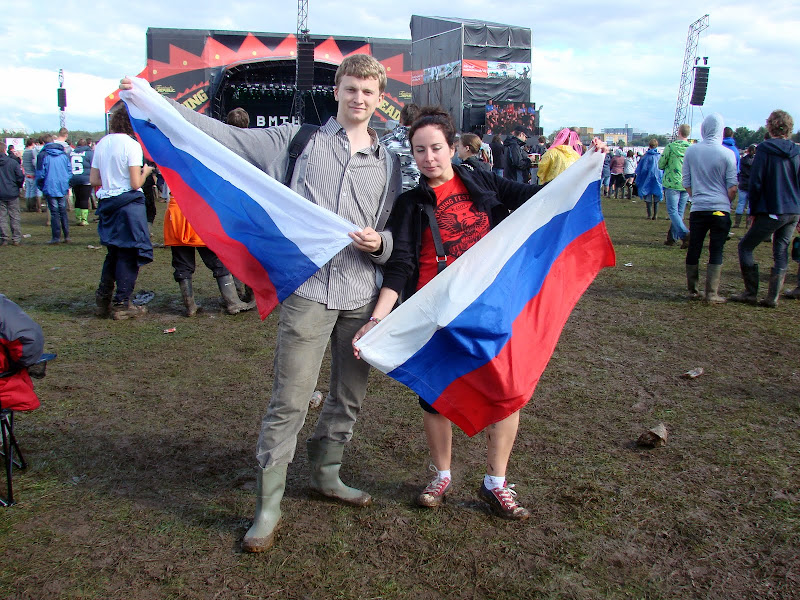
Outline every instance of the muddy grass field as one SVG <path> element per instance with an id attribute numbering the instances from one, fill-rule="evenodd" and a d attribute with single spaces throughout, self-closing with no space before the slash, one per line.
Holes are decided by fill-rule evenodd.
<path id="1" fill-rule="evenodd" d="M 458 598 L 632 598 L 787 599 L 800 597 L 800 302 L 784 301 L 774 310 L 733 304 L 710 306 L 685 300 L 684 251 L 662 245 L 668 221 L 646 221 L 642 202 L 603 200 L 607 223 L 617 251 L 617 267 L 603 271 L 576 307 L 530 404 L 525 408 L 508 475 L 533 516 L 525 523 L 508 523 L 489 516 L 476 496 L 484 470 L 485 441 L 456 434 L 454 464 L 455 491 L 441 510 L 428 512 L 413 507 L 413 497 L 429 480 L 427 452 L 415 395 L 373 370 L 367 399 L 343 468 L 343 479 L 372 493 L 376 504 L 366 509 L 347 508 L 308 497 L 304 444 L 290 468 L 283 520 L 274 549 L 263 556 L 242 554 L 239 545 L 252 517 L 254 505 L 254 447 L 270 391 L 277 311 L 262 323 L 253 312 L 230 317 L 220 313 L 216 283 L 200 262 L 194 287 L 206 310 L 194 320 L 181 317 L 178 285 L 172 280 L 169 250 L 157 249 L 155 262 L 142 270 L 137 288 L 155 292 L 145 319 L 119 322 L 94 318 L 94 293 L 103 258 L 94 227 L 72 228 L 73 244 L 51 247 L 42 215 L 23 214 L 24 246 L 0 248 L 0 291 L 19 303 L 45 330 L 47 351 L 59 354 L 37 386 L 42 408 L 18 415 L 15 428 L 30 468 L 14 473 L 16 506 L 0 510 L 0 599 L 21 599 Z M 741 286 L 733 238 L 726 247 L 721 293 L 739 292 Z M 634 443 L 640 434 L 662 422 L 671 434 L 665 447 L 645 450 Z M 763 288 L 771 264 L 769 248 L 759 247 Z M 695 380 L 679 375 L 698 366 L 706 373 Z M 326 392 L 328 374 L 324 368 L 317 388 Z M 313 410 L 300 441 L 306 438 L 316 414 Z M 794 287 L 795 262 L 786 283 Z"/>

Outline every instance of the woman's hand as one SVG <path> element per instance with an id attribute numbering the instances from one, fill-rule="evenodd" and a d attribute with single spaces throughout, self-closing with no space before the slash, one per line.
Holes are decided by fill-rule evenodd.
<path id="1" fill-rule="evenodd" d="M 359 349 L 355 345 L 357 341 L 361 339 L 365 334 L 377 325 L 379 321 L 376 319 L 371 319 L 363 326 L 357 331 L 352 340 L 353 349 L 354 355 L 357 359 L 360 359 L 360 353 Z"/>
<path id="2" fill-rule="evenodd" d="M 127 77 L 123 77 L 120 81 L 119 88 L 119 90 L 128 90 L 132 89 L 133 85 L 131 80 Z"/>
<path id="3" fill-rule="evenodd" d="M 607 143 L 603 141 L 596 137 L 591 141 L 591 147 L 598 151 L 602 153 L 608 153 L 608 148 Z"/>

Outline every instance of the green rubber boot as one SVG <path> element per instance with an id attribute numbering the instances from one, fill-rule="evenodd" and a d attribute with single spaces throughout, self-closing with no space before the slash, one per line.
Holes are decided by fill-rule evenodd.
<path id="1" fill-rule="evenodd" d="M 311 491 L 321 495 L 348 504 L 361 507 L 367 506 L 373 502 L 369 494 L 360 490 L 347 486 L 340 480 L 339 476 L 344 448 L 344 443 L 337 443 L 320 440 L 307 440 L 307 447 L 308 456 L 311 472 Z"/>
<path id="2" fill-rule="evenodd" d="M 787 269 L 779 269 L 773 268 L 771 270 L 768 291 L 766 297 L 759 302 L 760 305 L 766 307 L 773 308 L 777 307 L 778 301 L 784 282 Z"/>
<path id="3" fill-rule="evenodd" d="M 698 284 L 699 278 L 699 265 L 688 265 L 687 263 L 686 268 L 688 296 L 690 300 L 701 300 L 704 296 L 699 290 Z"/>
<path id="4" fill-rule="evenodd" d="M 729 300 L 736 302 L 740 302 L 752 304 L 756 304 L 759 285 L 759 267 L 757 263 L 751 266 L 745 265 L 740 265 L 740 267 L 745 287 L 745 291 L 739 294 L 730 297 Z"/>
<path id="5" fill-rule="evenodd" d="M 724 303 L 728 300 L 718 294 L 722 265 L 716 265 L 708 264 L 707 267 L 706 290 L 706 294 L 705 298 L 707 303 L 712 304 L 719 304 Z"/>
<path id="6" fill-rule="evenodd" d="M 254 521 L 242 541 L 242 551 L 250 553 L 257 553 L 267 551 L 274 543 L 274 533 L 281 516 L 280 505 L 285 489 L 287 469 L 287 465 L 276 465 L 262 469 L 258 468 L 257 493 L 257 498 Z"/>

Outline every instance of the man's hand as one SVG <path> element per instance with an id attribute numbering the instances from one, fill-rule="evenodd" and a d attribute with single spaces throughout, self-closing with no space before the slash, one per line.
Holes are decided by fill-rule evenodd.
<path id="1" fill-rule="evenodd" d="M 127 77 L 123 77 L 120 81 L 119 88 L 119 90 L 128 90 L 132 89 L 133 85 L 131 80 Z"/>
<path id="2" fill-rule="evenodd" d="M 360 231 L 352 232 L 348 234 L 353 241 L 354 246 L 361 251 L 371 253 L 376 253 L 382 248 L 382 238 L 374 229 L 367 227 Z"/>

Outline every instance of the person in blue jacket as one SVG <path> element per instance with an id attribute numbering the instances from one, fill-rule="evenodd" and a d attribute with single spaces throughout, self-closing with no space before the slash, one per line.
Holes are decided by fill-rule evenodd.
<path id="1" fill-rule="evenodd" d="M 52 141 L 44 146 L 37 158 L 36 178 L 38 187 L 42 190 L 47 202 L 50 213 L 51 239 L 48 243 L 55 244 L 61 241 L 66 243 L 70 242 L 67 212 L 67 195 L 69 190 L 72 173 L 70 158 L 61 143 Z M 63 241 L 61 238 L 63 228 Z"/>
<path id="2" fill-rule="evenodd" d="M 737 173 L 739 172 L 740 168 L 740 153 L 735 141 L 733 137 L 733 132 L 732 128 L 728 127 L 724 127 L 723 132 L 723 136 L 722 145 L 730 149 L 734 153 Z"/>
<path id="3" fill-rule="evenodd" d="M 647 217 L 651 218 L 651 203 L 652 205 L 652 220 L 656 220 L 658 204 L 663 196 L 662 173 L 658 166 L 660 155 L 657 149 L 658 141 L 654 138 L 649 141 L 649 149 L 640 160 L 635 171 L 639 195 L 645 202 L 647 207 Z"/>

